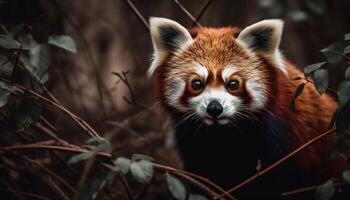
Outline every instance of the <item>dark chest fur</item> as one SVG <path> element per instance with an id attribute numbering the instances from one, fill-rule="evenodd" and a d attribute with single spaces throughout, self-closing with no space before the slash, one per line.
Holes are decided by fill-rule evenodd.
<path id="1" fill-rule="evenodd" d="M 175 134 L 178 150 L 182 158 L 185 170 L 204 176 L 226 189 L 230 188 L 255 174 L 258 160 L 260 160 L 263 168 L 267 166 L 287 154 L 292 150 L 292 146 L 287 127 L 282 122 L 275 118 L 269 118 L 267 119 L 261 119 L 260 122 L 247 120 L 237 121 L 234 125 L 228 126 L 220 126 L 218 125 L 208 126 L 198 121 L 188 121 L 177 125 L 175 129 Z M 297 169 L 292 159 L 268 175 L 261 178 L 239 192 L 242 196 L 251 195 L 275 195 L 292 188 L 302 185 L 301 177 L 305 177 Z"/>

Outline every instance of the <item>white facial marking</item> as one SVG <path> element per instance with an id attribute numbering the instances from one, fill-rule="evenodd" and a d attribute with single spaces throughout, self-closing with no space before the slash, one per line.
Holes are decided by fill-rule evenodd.
<path id="1" fill-rule="evenodd" d="M 248 79 L 250 80 L 247 80 L 246 85 L 247 89 L 252 96 L 253 100 L 252 101 L 251 109 L 255 110 L 256 109 L 260 109 L 264 107 L 267 101 L 267 96 L 266 91 L 257 80 L 252 79 Z"/>
<path id="2" fill-rule="evenodd" d="M 222 79 L 226 82 L 228 81 L 231 75 L 237 71 L 234 67 L 226 67 L 222 72 Z"/>
<path id="3" fill-rule="evenodd" d="M 208 105 L 211 101 L 215 100 L 219 101 L 223 108 L 223 112 L 218 116 L 218 118 L 222 118 L 224 119 L 220 119 L 216 122 L 223 125 L 229 122 L 229 120 L 224 118 L 230 118 L 234 116 L 234 115 L 241 106 L 242 100 L 238 97 L 231 95 L 223 86 L 219 88 L 205 88 L 203 92 L 199 95 L 190 99 L 189 102 L 190 105 L 195 111 L 199 117 L 204 118 L 204 122 L 208 124 L 209 125 L 213 124 L 213 120 L 208 119 L 212 117 L 208 115 L 206 110 Z"/>
<path id="4" fill-rule="evenodd" d="M 205 82 L 208 76 L 208 72 L 207 68 L 202 66 L 199 66 L 195 68 L 195 73 L 197 74 L 201 77 L 202 77 Z"/>
<path id="5" fill-rule="evenodd" d="M 182 79 L 178 78 L 172 82 L 172 84 L 171 89 L 170 89 L 165 93 L 166 99 L 169 105 L 171 105 L 179 109 L 180 110 L 184 110 L 183 106 L 181 106 L 179 101 L 181 96 L 183 93 L 185 89 L 185 83 Z"/>

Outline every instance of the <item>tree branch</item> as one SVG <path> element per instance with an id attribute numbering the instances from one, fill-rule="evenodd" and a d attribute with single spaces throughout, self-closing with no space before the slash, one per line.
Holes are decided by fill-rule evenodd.
<path id="1" fill-rule="evenodd" d="M 325 132 L 315 137 L 309 141 L 299 147 L 290 153 L 274 163 L 270 165 L 270 166 L 244 181 L 228 190 L 227 191 L 216 198 L 217 199 L 221 197 L 224 197 L 233 192 L 234 192 L 250 183 L 260 177 L 266 174 L 275 168 L 283 163 L 287 160 L 295 155 L 315 142 L 323 138 L 336 132 L 336 128 L 332 128 L 332 129 Z"/>

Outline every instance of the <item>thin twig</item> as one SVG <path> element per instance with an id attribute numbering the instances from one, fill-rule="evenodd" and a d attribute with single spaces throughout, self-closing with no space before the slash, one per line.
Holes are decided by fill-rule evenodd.
<path id="1" fill-rule="evenodd" d="M 73 153 L 83 153 L 89 151 L 89 150 L 81 148 L 76 148 L 59 146 L 51 145 L 39 144 L 31 145 L 33 144 L 29 144 L 27 145 L 21 145 L 6 147 L 2 147 L 0 148 L 0 152 L 8 152 L 26 150 L 50 150 L 66 152 Z M 183 170 L 178 170 L 170 167 L 154 163 L 153 166 L 158 169 L 167 171 L 172 174 L 180 176 L 199 188 L 203 190 L 208 194 L 210 194 L 214 197 L 218 196 L 218 194 L 202 183 L 196 180 L 195 179 L 195 178 L 200 176 L 196 175 L 195 177 L 191 177 L 192 173 L 181 171 Z M 112 157 L 112 155 L 108 153 L 102 152 L 96 152 L 97 156 L 109 159 L 113 158 Z M 202 177 L 201 180 L 207 180 L 206 178 Z M 215 186 L 214 188 L 220 188 L 219 186 Z M 233 197 L 230 199 L 235 200 Z M 220 189 L 221 192 L 224 189 Z M 210 186 L 212 186 L 211 183 Z"/>
<path id="2" fill-rule="evenodd" d="M 128 5 L 133 11 L 137 16 L 139 19 L 145 26 L 149 31 L 150 29 L 149 25 L 148 23 L 145 18 L 144 18 L 140 12 L 132 2 L 131 0 L 125 0 L 125 1 Z"/>
<path id="3" fill-rule="evenodd" d="M 68 110 L 63 106 L 59 104 L 58 104 L 51 100 L 45 97 L 30 89 L 24 87 L 18 84 L 14 83 L 12 85 L 37 97 L 46 103 L 47 103 L 55 107 L 64 112 L 74 121 L 85 131 L 91 136 L 94 137 L 100 137 L 98 133 L 83 120 L 79 117 Z M 0 76 L 0 80 L 7 82 L 8 82 L 8 80 L 1 77 Z"/>
<path id="4" fill-rule="evenodd" d="M 177 0 L 173 0 L 174 4 L 175 2 L 179 8 L 193 21 L 194 24 L 195 22 L 196 26 L 201 27 L 203 26 L 193 17 L 193 15 Z"/>
<path id="5" fill-rule="evenodd" d="M 196 16 L 195 21 L 197 22 L 199 22 L 201 18 L 205 12 L 212 1 L 213 0 L 207 0 L 207 1 L 202 8 L 198 15 Z M 192 27 L 194 27 L 197 25 L 195 24 L 197 23 L 193 22 Z"/>
<path id="6" fill-rule="evenodd" d="M 15 151 L 30 150 L 50 150 L 66 152 L 73 153 L 84 153 L 90 151 L 92 150 L 90 150 L 81 148 L 65 147 L 66 146 L 52 145 L 41 144 L 35 143 L 37 144 L 15 145 L 17 146 L 2 147 L 1 146 L 0 151 L 7 152 Z M 102 152 L 97 152 L 97 155 L 103 157 L 108 158 L 112 158 L 112 155 L 108 153 Z"/>
<path id="7" fill-rule="evenodd" d="M 66 200 L 70 200 L 70 198 L 66 195 L 68 194 L 65 194 L 59 186 L 52 180 L 50 176 L 49 176 L 46 178 L 43 177 L 42 179 L 44 179 L 44 180 L 50 187 L 60 198 L 61 199 Z"/>
<path id="8" fill-rule="evenodd" d="M 282 193 L 281 196 L 288 196 L 302 193 L 315 190 L 319 188 L 321 186 L 319 185 L 315 185 L 317 186 L 312 186 L 301 188 L 294 190 Z M 337 186 L 342 186 L 346 183 L 341 182 L 343 183 L 335 183 L 332 185 Z"/>
<path id="9" fill-rule="evenodd" d="M 227 191 L 216 198 L 214 199 L 216 199 L 227 196 L 229 194 L 243 187 L 260 177 L 266 174 L 275 168 L 283 163 L 287 160 L 306 148 L 315 142 L 323 138 L 336 132 L 336 128 L 333 128 L 315 137 L 299 147 L 290 153 L 274 163 L 270 165 L 270 166 L 256 174 L 237 185 L 228 190 Z"/>
<path id="10" fill-rule="evenodd" d="M 129 198 L 129 199 L 134 200 L 135 198 L 135 196 L 132 191 L 128 183 L 123 174 L 120 173 L 118 174 L 123 186 L 124 186 L 124 187 Z"/>
<path id="11" fill-rule="evenodd" d="M 69 144 L 68 142 L 60 138 L 56 135 L 49 129 L 44 126 L 40 123 L 36 123 L 35 122 L 34 127 L 38 129 L 42 132 L 49 136 L 50 138 L 54 139 L 60 143 L 67 145 Z"/>
<path id="12" fill-rule="evenodd" d="M 97 150 L 95 150 L 93 156 L 86 161 L 88 162 L 86 162 L 81 176 L 79 181 L 78 188 L 78 189 L 75 193 L 73 199 L 75 200 L 79 199 L 79 197 L 80 193 L 78 191 L 81 191 L 86 180 L 87 179 L 90 172 L 95 162 L 97 154 Z"/>
<path id="13" fill-rule="evenodd" d="M 60 182 L 68 189 L 72 192 L 73 192 L 77 191 L 66 181 L 61 177 L 56 174 L 52 171 L 38 162 L 29 158 L 16 153 L 11 153 L 11 155 L 14 155 L 21 158 L 26 161 L 37 166 L 50 175 L 56 179 Z"/>
<path id="14" fill-rule="evenodd" d="M 65 17 L 65 18 L 69 24 L 73 27 L 80 37 L 79 37 L 84 45 L 85 45 L 86 52 L 85 56 L 87 60 L 89 60 L 95 76 L 97 88 L 98 89 L 99 101 L 99 105 L 102 109 L 104 115 L 106 115 L 106 112 L 105 107 L 103 101 L 104 103 L 103 86 L 102 88 L 103 83 L 100 72 L 99 73 L 99 68 L 96 63 L 93 56 L 93 52 L 92 54 L 90 47 L 89 49 L 89 43 L 84 34 L 79 27 L 79 26 L 76 25 L 71 18 L 67 17 Z M 65 16 L 67 15 L 62 15 Z"/>
<path id="15" fill-rule="evenodd" d="M 154 163 L 153 162 L 153 166 L 157 167 L 156 168 L 172 172 L 177 173 L 184 174 L 191 177 L 195 178 L 210 186 L 223 193 L 225 193 L 225 190 L 208 179 L 200 176 L 196 174 L 181 170 L 176 169 L 171 167 L 158 164 Z M 235 198 L 229 194 L 226 196 L 232 200 L 236 199 Z"/>
<path id="16" fill-rule="evenodd" d="M 0 188 L 0 192 L 6 192 L 10 193 L 19 194 L 25 196 L 32 197 L 37 199 L 46 200 L 52 200 L 47 197 L 45 197 L 41 195 L 31 193 L 27 192 L 20 191 L 12 189 L 4 189 Z"/>
<path id="17" fill-rule="evenodd" d="M 141 104 L 136 101 L 135 93 L 132 88 L 128 78 L 128 73 L 129 75 L 130 71 L 124 71 L 120 73 L 116 72 L 112 72 L 112 74 L 117 76 L 118 77 L 120 81 L 122 81 L 124 85 L 126 85 L 127 88 L 130 94 L 130 98 L 132 99 L 128 99 L 127 97 L 123 96 L 123 99 L 128 103 L 135 106 L 149 111 L 152 112 L 148 107 Z"/>

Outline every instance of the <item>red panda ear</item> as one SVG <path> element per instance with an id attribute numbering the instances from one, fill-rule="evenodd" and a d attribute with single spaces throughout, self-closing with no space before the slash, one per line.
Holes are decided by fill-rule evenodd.
<path id="1" fill-rule="evenodd" d="M 148 75 L 152 75 L 156 69 L 164 60 L 170 53 L 178 51 L 188 45 L 193 40 L 188 30 L 175 21 L 164 18 L 152 17 L 150 19 L 150 31 L 154 49 L 154 56 L 153 61 L 148 71 Z"/>
<path id="2" fill-rule="evenodd" d="M 283 29 L 283 21 L 278 19 L 271 19 L 269 20 L 264 20 L 249 26 L 242 30 L 239 34 L 237 39 L 243 46 L 251 51 L 256 53 L 264 57 L 269 60 L 278 68 L 285 72 L 285 69 L 281 61 L 281 56 L 278 48 L 280 43 Z"/>

